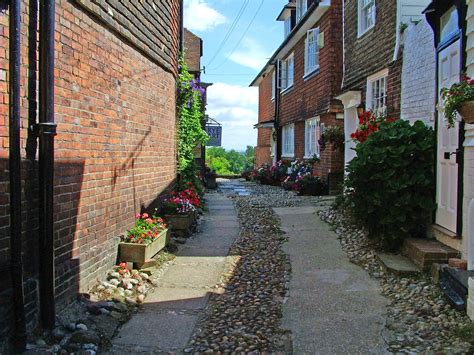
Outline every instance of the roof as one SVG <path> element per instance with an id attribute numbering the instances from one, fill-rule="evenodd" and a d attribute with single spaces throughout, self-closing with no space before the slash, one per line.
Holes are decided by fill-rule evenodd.
<path id="1" fill-rule="evenodd" d="M 257 76 L 252 81 L 249 86 L 256 86 L 260 84 L 261 79 L 266 73 L 270 71 L 270 67 L 274 64 L 275 60 L 283 58 L 291 48 L 293 48 L 301 37 L 310 29 L 314 22 L 317 22 L 327 10 L 330 6 L 332 0 L 316 0 L 308 9 L 305 15 L 297 24 L 276 50 Z"/>
<path id="2" fill-rule="evenodd" d="M 296 4 L 291 2 L 289 2 L 289 3 L 285 5 L 280 13 L 276 19 L 277 21 L 281 21 L 286 20 L 284 19 L 288 17 L 288 11 L 292 11 L 291 10 L 296 8 Z"/>

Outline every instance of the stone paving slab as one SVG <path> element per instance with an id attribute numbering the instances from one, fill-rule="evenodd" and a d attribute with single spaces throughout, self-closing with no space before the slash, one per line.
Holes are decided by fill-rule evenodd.
<path id="1" fill-rule="evenodd" d="M 187 346 L 191 336 L 215 286 L 219 281 L 225 269 L 230 248 L 240 231 L 240 226 L 237 221 L 237 215 L 231 200 L 219 193 L 207 193 L 206 198 L 209 211 L 204 213 L 202 222 L 199 226 L 200 233 L 195 233 L 177 253 L 177 257 L 158 280 L 158 287 L 148 294 L 144 304 L 139 312 L 133 316 L 129 323 L 124 325 L 112 342 L 112 349 L 110 353 L 116 354 L 145 353 L 182 353 Z"/>
<path id="2" fill-rule="evenodd" d="M 366 271 L 350 262 L 343 251 L 335 233 L 329 230 L 329 226 L 322 222 L 316 214 L 317 208 L 306 206 L 305 207 L 275 208 L 289 241 L 284 244 L 284 250 L 289 256 L 292 267 L 292 274 L 289 297 L 283 308 L 283 327 L 292 331 L 294 353 L 328 354 L 351 353 L 386 353 L 386 347 L 382 336 L 385 308 L 388 302 L 381 294 L 378 282 L 370 278 Z"/>
<path id="3" fill-rule="evenodd" d="M 169 288 L 161 287 L 147 297 L 143 306 L 140 312 L 156 312 L 157 309 L 171 309 L 194 310 L 204 309 L 210 295 L 209 291 L 202 289 L 176 288 Z"/>
<path id="4" fill-rule="evenodd" d="M 224 264 L 216 263 L 216 265 L 203 264 L 197 265 L 181 265 L 177 264 L 168 270 L 159 281 L 159 286 L 194 288 L 212 288 L 217 284 L 224 269 Z"/>
<path id="5" fill-rule="evenodd" d="M 163 312 L 140 312 L 135 314 L 130 321 L 123 326 L 118 336 L 113 341 L 114 345 L 138 345 L 145 348 L 151 348 L 155 350 L 176 350 L 184 348 L 196 325 L 199 317 L 195 315 L 190 315 L 171 310 Z"/>

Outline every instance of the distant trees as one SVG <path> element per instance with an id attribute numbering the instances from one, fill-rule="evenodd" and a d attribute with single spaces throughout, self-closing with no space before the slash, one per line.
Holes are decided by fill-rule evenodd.
<path id="1" fill-rule="evenodd" d="M 245 152 L 239 152 L 235 150 L 226 151 L 223 147 L 210 147 L 206 148 L 206 164 L 215 172 L 220 175 L 240 174 L 245 171 L 252 169 L 254 157 L 254 147 L 248 145 Z"/>

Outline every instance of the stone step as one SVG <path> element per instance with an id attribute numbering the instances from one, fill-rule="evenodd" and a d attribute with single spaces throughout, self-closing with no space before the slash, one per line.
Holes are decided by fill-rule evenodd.
<path id="1" fill-rule="evenodd" d="M 405 240 L 402 249 L 403 254 L 413 261 L 414 264 L 424 271 L 428 271 L 433 263 L 447 264 L 449 258 L 454 258 L 460 255 L 458 251 L 443 244 L 435 240 L 429 239 L 424 239 L 410 238 Z"/>
<path id="2" fill-rule="evenodd" d="M 402 255 L 397 254 L 385 253 L 377 253 L 377 257 L 379 260 L 383 268 L 387 271 L 401 276 L 408 275 L 416 274 L 420 272 L 420 269 L 408 258 Z"/>

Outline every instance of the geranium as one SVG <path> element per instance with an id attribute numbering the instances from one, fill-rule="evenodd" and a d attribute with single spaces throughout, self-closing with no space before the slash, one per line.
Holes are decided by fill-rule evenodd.
<path id="1" fill-rule="evenodd" d="M 465 102 L 474 100 L 474 80 L 464 74 L 460 82 L 453 84 L 449 89 L 445 88 L 441 89 L 441 96 L 443 103 L 439 105 L 439 109 L 443 112 L 446 118 L 449 128 L 453 127 L 456 121 L 456 117 L 459 107 Z"/>
<path id="2" fill-rule="evenodd" d="M 379 130 L 381 122 L 392 122 L 396 120 L 395 118 L 388 118 L 384 115 L 379 115 L 370 111 L 367 111 L 359 116 L 359 123 L 358 127 L 355 132 L 351 134 L 351 138 L 355 141 L 360 143 L 365 142 L 370 134 Z"/>
<path id="3" fill-rule="evenodd" d="M 196 211 L 196 208 L 189 200 L 176 196 L 166 199 L 164 202 L 164 209 L 165 213 L 170 214 L 187 214 Z"/>
<path id="4" fill-rule="evenodd" d="M 134 227 L 128 231 L 127 230 L 127 235 L 122 238 L 124 242 L 130 243 L 143 244 L 147 244 L 151 242 L 158 237 L 163 230 L 167 228 L 166 224 L 162 218 L 155 216 L 151 217 L 146 213 L 141 214 L 137 214 Z"/>

